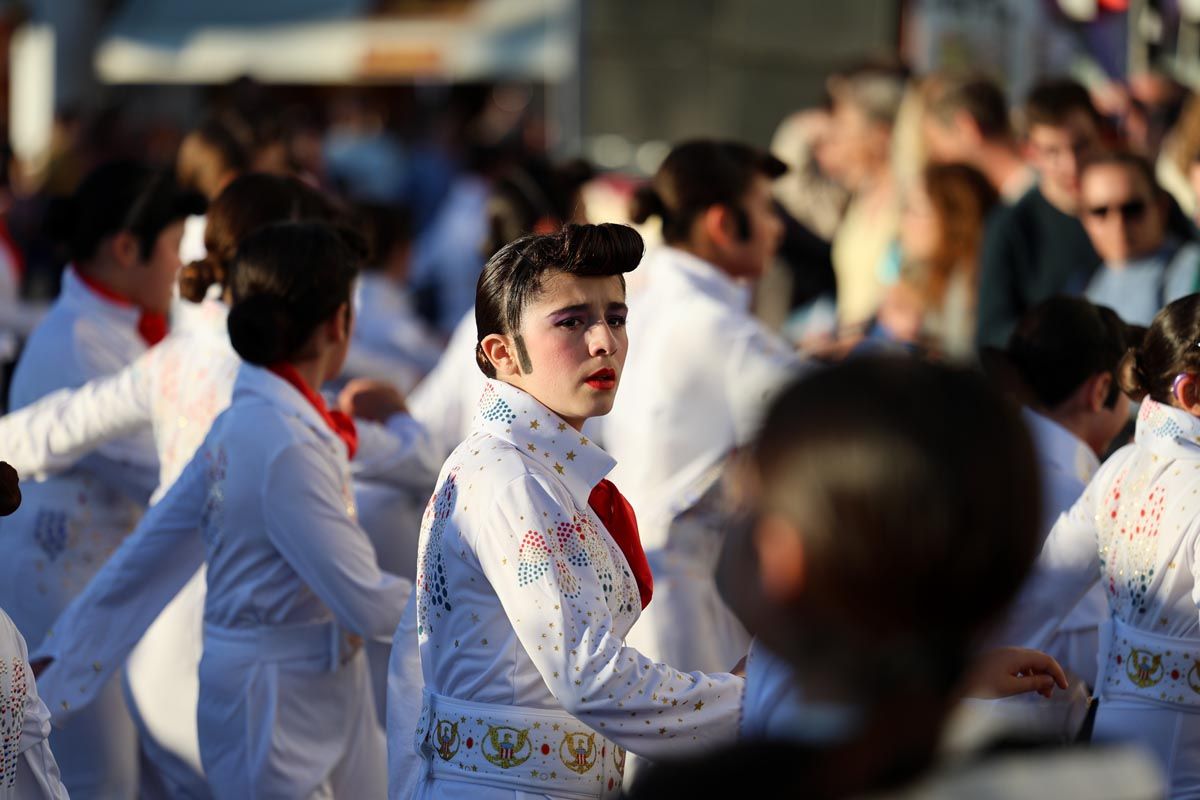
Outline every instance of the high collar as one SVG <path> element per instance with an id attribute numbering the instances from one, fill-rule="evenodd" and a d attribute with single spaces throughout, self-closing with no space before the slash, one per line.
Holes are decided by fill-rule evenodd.
<path id="1" fill-rule="evenodd" d="M 661 247 L 648 258 L 649 281 L 668 280 L 681 280 L 699 292 L 722 303 L 743 310 L 750 309 L 751 291 L 748 285 L 733 278 L 711 263 L 683 250 L 672 247 Z"/>
<path id="2" fill-rule="evenodd" d="M 294 387 L 287 381 L 267 369 L 243 362 L 235 380 L 233 392 L 234 401 L 243 396 L 256 396 L 265 400 L 282 411 L 287 415 L 301 419 L 323 439 L 329 441 L 344 456 L 346 451 L 341 439 L 334 433 L 311 403 Z"/>
<path id="3" fill-rule="evenodd" d="M 1071 431 L 1053 420 L 1027 407 L 1022 410 L 1025 421 L 1033 436 L 1039 460 L 1046 462 L 1060 472 L 1075 476 L 1083 483 L 1088 483 L 1100 466 L 1100 461 L 1091 448 Z"/>
<path id="4" fill-rule="evenodd" d="M 1135 439 L 1138 445 L 1149 448 L 1152 452 L 1172 458 L 1200 459 L 1200 420 L 1185 411 L 1146 398 L 1142 402 L 1137 421 Z"/>
<path id="5" fill-rule="evenodd" d="M 560 480 L 580 506 L 587 506 L 591 490 L 615 467 L 615 460 L 589 438 L 577 431 L 556 414 L 524 391 L 499 380 L 487 380 L 472 425 L 472 430 L 484 432 L 511 444 L 529 458 L 537 461 Z"/>
<path id="6" fill-rule="evenodd" d="M 62 280 L 61 297 L 64 301 L 80 308 L 99 310 L 108 315 L 128 322 L 131 326 L 136 328 L 142 315 L 141 310 L 132 304 L 115 300 L 94 291 L 85 284 L 72 263 L 64 271 Z"/>

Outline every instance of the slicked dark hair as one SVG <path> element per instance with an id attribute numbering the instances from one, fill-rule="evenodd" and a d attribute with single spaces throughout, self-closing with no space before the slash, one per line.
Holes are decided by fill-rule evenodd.
<path id="1" fill-rule="evenodd" d="M 557 272 L 582 277 L 619 276 L 624 287 L 623 274 L 637 268 L 644 251 L 644 243 L 640 235 L 631 227 L 617 224 L 584 225 L 569 224 L 554 233 L 525 235 L 504 246 L 485 265 L 477 285 L 475 312 L 477 331 L 476 360 L 481 371 L 489 378 L 496 378 L 495 367 L 484 354 L 481 343 L 486 336 L 493 334 L 518 335 L 522 316 L 529 304 L 535 300 L 541 291 L 547 274 Z M 519 341 L 518 350 L 524 350 Z"/>

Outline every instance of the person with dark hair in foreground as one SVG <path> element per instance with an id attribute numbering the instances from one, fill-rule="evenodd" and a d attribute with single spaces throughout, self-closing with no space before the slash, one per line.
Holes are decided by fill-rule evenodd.
<path id="1" fill-rule="evenodd" d="M 1099 753 L 1064 760 L 1024 752 L 1017 767 L 1005 758 L 935 768 L 947 716 L 962 695 L 996 696 L 1066 687 L 1057 665 L 1039 652 L 1007 649 L 982 653 L 981 644 L 1003 616 L 1037 552 L 1039 490 L 1031 442 L 1017 414 L 973 373 L 913 360 L 860 358 L 798 380 L 778 396 L 729 486 L 740 512 L 731 534 L 756 590 L 740 593 L 739 613 L 789 671 L 791 696 L 774 705 L 747 705 L 743 727 L 758 733 L 737 745 L 685 761 L 663 762 L 640 774 L 630 792 L 633 799 L 768 795 L 805 798 L 1019 796 L 1056 796 L 1076 790 L 1086 769 L 1090 797 L 1154 798 L 1162 793 L 1154 768 L 1136 755 Z M 746 675 L 748 699 L 758 675 L 751 658 Z M 1036 783 L 1011 783 L 1014 773 L 1031 776 Z"/>
<path id="2" fill-rule="evenodd" d="M 477 364 L 487 377 L 473 431 L 447 460 L 421 530 L 417 586 L 393 645 L 388 708 L 390 797 L 518 798 L 528 793 L 553 797 L 615 797 L 620 791 L 626 749 L 654 758 L 733 740 L 744 682 L 730 673 L 685 673 L 651 660 L 623 642 L 651 596 L 652 582 L 632 508 L 606 478 L 615 462 L 581 430 L 586 420 L 610 411 L 627 352 L 624 274 L 639 265 L 644 244 L 634 229 L 618 225 L 567 225 L 558 233 L 525 236 L 504 247 L 486 264 L 476 290 Z M 419 667 L 411 657 L 419 641 Z"/>

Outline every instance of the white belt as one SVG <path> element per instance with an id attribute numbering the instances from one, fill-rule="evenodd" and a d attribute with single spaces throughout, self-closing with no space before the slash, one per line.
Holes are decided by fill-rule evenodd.
<path id="1" fill-rule="evenodd" d="M 306 661 L 316 659 L 323 670 L 335 671 L 350 661 L 361 647 L 361 640 L 342 629 L 333 621 L 315 623 L 282 625 L 267 625 L 245 628 L 230 628 L 205 622 L 203 640 L 204 654 L 209 655 L 258 662 Z"/>
<path id="2" fill-rule="evenodd" d="M 1097 693 L 1103 698 L 1133 698 L 1157 705 L 1162 705 L 1194 713 L 1200 713 L 1200 640 L 1164 636 L 1131 626 L 1118 619 L 1112 619 L 1104 668 Z"/>
<path id="3" fill-rule="evenodd" d="M 462 701 L 425 691 L 421 718 L 416 731 L 416 744 L 434 778 L 581 798 L 616 798 L 620 792 L 625 760 L 625 751 L 565 712 Z"/>

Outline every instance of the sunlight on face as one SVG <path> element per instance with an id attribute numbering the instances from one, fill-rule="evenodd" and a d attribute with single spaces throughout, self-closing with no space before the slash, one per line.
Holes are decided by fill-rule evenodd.
<path id="1" fill-rule="evenodd" d="M 516 348 L 520 354 L 521 369 L 518 374 L 503 376 L 504 380 L 525 391 L 579 430 L 587 418 L 606 414 L 612 409 L 627 350 L 625 293 L 619 276 L 577 277 L 559 271 L 546 275 L 540 295 L 524 310 Z"/>

